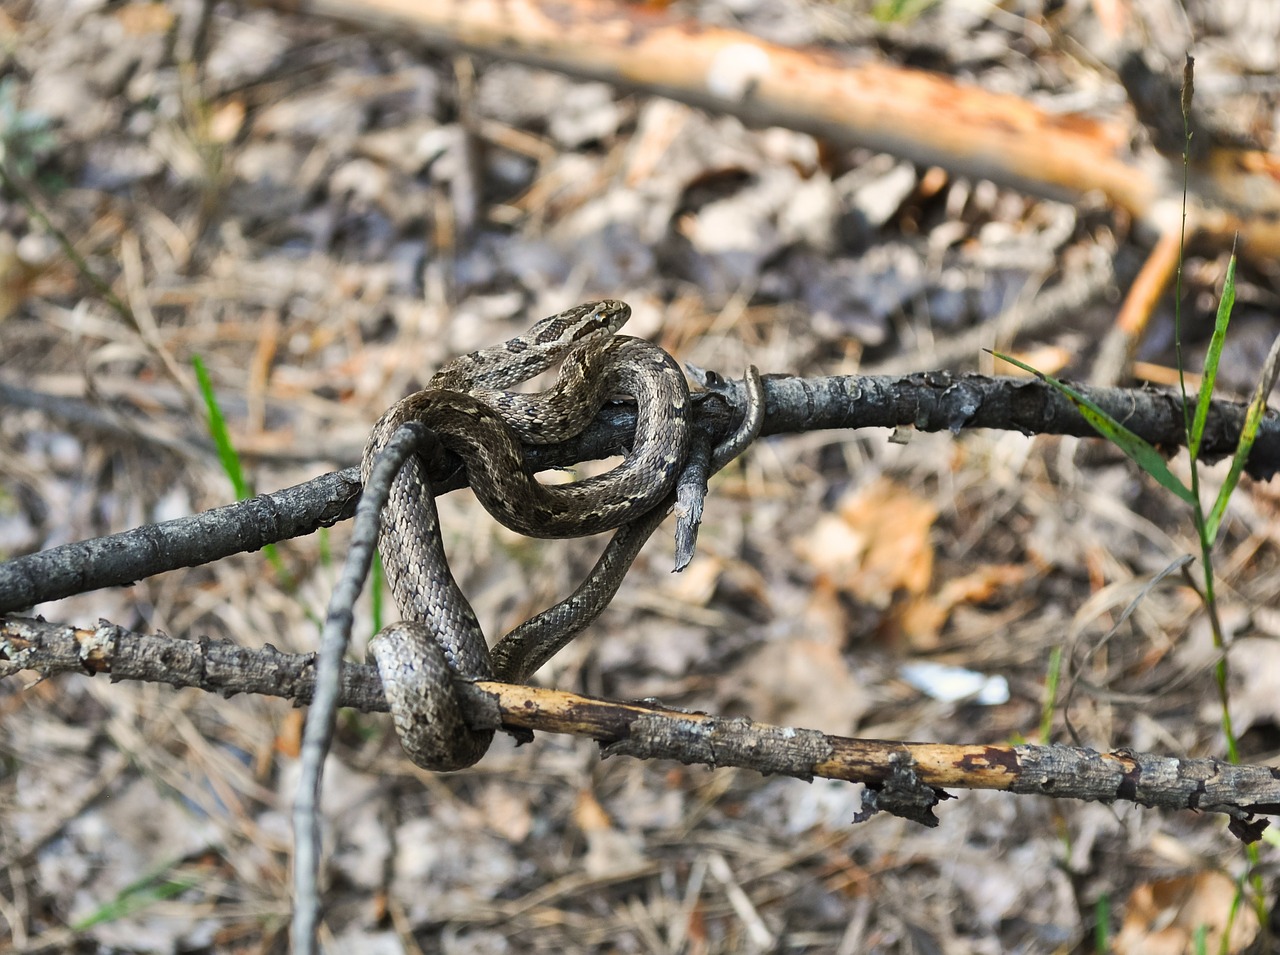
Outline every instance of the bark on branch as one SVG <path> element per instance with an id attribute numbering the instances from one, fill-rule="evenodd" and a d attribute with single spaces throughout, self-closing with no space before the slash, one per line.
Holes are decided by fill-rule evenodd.
<path id="1" fill-rule="evenodd" d="M 63 545 L 0 564 L 0 613 L 23 610 L 44 602 L 105 587 L 118 586 L 173 569 L 200 565 L 307 533 L 352 516 L 360 491 L 355 468 L 324 475 L 303 484 L 185 518 L 84 542 Z M 1039 380 L 932 372 L 904 376 L 768 377 L 765 381 L 767 408 L 763 435 L 873 427 L 957 432 L 969 428 L 1016 430 L 1026 434 L 1097 435 L 1070 402 Z M 1078 387 L 1080 391 L 1150 443 L 1173 450 L 1184 443 L 1182 404 L 1175 394 L 1139 389 Z M 634 412 L 623 404 L 608 407 L 584 433 L 570 442 L 527 451 L 537 468 L 555 467 L 615 454 L 629 446 L 634 429 Z M 1212 461 L 1234 451 L 1246 406 L 1230 402 L 1213 402 L 1200 455 Z M 703 399 L 695 409 L 700 425 L 718 440 L 739 422 L 746 398 L 740 384 L 729 383 L 727 399 Z M 1268 411 L 1245 470 L 1254 478 L 1266 480 L 1280 468 L 1280 417 Z M 457 461 L 441 457 L 431 475 L 441 493 L 465 485 L 465 476 Z"/>
<path id="2" fill-rule="evenodd" d="M 1181 759 L 1121 750 L 1102 753 L 1072 746 L 953 745 L 864 740 L 672 709 L 653 702 L 620 703 L 554 690 L 492 682 L 459 681 L 455 683 L 468 721 L 477 728 L 565 733 L 597 740 L 603 756 L 622 755 L 645 759 L 664 758 L 713 767 L 732 766 L 804 779 L 822 777 L 866 784 L 869 792 L 857 822 L 881 810 L 930 826 L 938 825 L 932 808 L 950 795 L 943 788 L 984 789 L 1102 802 L 1128 801 L 1154 808 L 1224 813 L 1230 817 L 1232 833 L 1250 842 L 1268 825 L 1254 816 L 1280 814 L 1280 772 L 1268 766 L 1233 765 L 1214 759 Z M 300 705 L 310 702 L 314 687 L 314 655 L 285 654 L 268 645 L 257 651 L 223 641 L 139 634 L 105 622 L 89 630 L 24 618 L 0 619 L 0 679 L 26 669 L 45 677 L 68 671 L 198 688 L 228 696 L 244 692 L 281 697 Z M 387 709 L 374 666 L 348 664 L 343 667 L 340 705 L 373 712 Z"/>

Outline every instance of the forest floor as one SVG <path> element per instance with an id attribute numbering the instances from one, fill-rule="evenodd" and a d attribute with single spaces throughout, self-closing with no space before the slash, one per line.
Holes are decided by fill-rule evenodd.
<path id="1" fill-rule="evenodd" d="M 705 369 L 810 375 L 932 370 L 945 343 L 977 327 L 1045 369 L 1084 379 L 1152 240 L 1112 209 L 1053 201 L 874 153 L 488 57 L 434 51 L 410 39 L 242 5 L 31 2 L 0 9 L 0 142 L 49 218 L 134 312 L 134 326 L 108 305 L 12 191 L 0 195 L 0 384 L 114 410 L 136 424 L 131 439 L 48 409 L 8 406 L 0 416 L 0 558 L 214 508 L 234 496 L 209 442 L 191 359 L 204 361 L 256 490 L 274 490 L 357 462 L 372 422 L 449 358 L 516 335 L 536 319 L 588 298 L 624 298 L 635 312 L 626 329 Z M 536 677 L 539 684 L 859 737 L 965 743 L 1058 742 L 1189 756 L 1225 755 L 1207 617 L 1183 579 L 1150 580 L 1197 545 L 1187 509 L 1101 441 L 995 432 L 921 434 L 871 429 L 768 437 L 713 481 L 696 560 L 673 576 L 669 532 L 658 531 L 603 617 Z M 1092 952 L 1100 921 L 1117 952 L 1182 952 L 1198 925 L 1223 932 L 1247 854 L 1218 816 L 957 791 L 933 830 L 883 813 L 855 826 L 859 786 L 600 756 L 592 741 L 547 735 L 519 748 L 503 734 L 475 769 L 443 777 L 419 771 L 402 754 L 386 716 L 344 713 L 326 775 L 324 940 L 334 952 Z M 281 701 L 66 675 L 38 684 L 0 681 L 0 952 L 282 952 L 291 905 L 291 812 L 302 713 Z M 798 47 L 830 43 L 851 56 L 915 65 L 1076 112 L 1127 115 L 1095 4 L 936 5 L 896 21 L 873 21 L 865 4 L 699 4 L 695 15 Z M 38 606 L 45 618 L 312 651 L 350 525 L 279 545 L 285 575 L 259 552 Z M 1234 638 L 1231 703 L 1246 762 L 1280 757 L 1280 616 L 1275 615 L 1278 490 L 1246 480 L 1233 501 L 1218 554 L 1221 616 Z M 1278 151 L 1280 29 L 1249 3 L 1196 4 L 1193 22 L 1164 0 L 1136 9 L 1153 57 L 1176 76 L 1188 47 L 1198 55 L 1198 98 L 1224 125 Z M 599 553 L 600 540 L 531 541 L 498 527 L 465 491 L 441 498 L 452 568 L 489 635 L 499 635 L 570 590 Z M 1274 330 L 1280 275 L 1244 264 L 1224 383 L 1246 395 Z M 1210 247 L 1187 257 L 1182 313 L 1192 365 L 1198 368 L 1229 251 Z M 1037 333 L 1009 340 L 1002 324 L 1054 288 L 1087 281 L 1100 260 L 1113 271 L 1082 306 Z M 1173 295 L 1163 296 L 1138 359 L 1171 367 Z M 993 696 L 950 700 L 923 662 L 978 674 Z M 1053 651 L 1068 660 L 1046 739 L 1040 733 Z M 1227 950 L 1240 952 L 1259 931 L 1247 900 Z M 357 617 L 355 658 L 373 629 L 367 594 Z M 992 371 L 977 348 L 947 369 Z M 1263 874 L 1273 872 L 1277 849 L 1262 843 Z"/>

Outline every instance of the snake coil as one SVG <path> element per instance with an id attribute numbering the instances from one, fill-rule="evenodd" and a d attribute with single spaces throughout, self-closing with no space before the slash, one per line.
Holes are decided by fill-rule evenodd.
<path id="1" fill-rule="evenodd" d="M 689 452 L 688 388 L 677 362 L 655 344 L 614 334 L 631 314 L 625 302 L 607 300 L 578 306 L 539 321 L 520 337 L 449 361 L 421 390 L 394 404 L 376 423 L 362 457 L 362 477 L 366 480 L 379 453 L 400 426 L 417 421 L 432 431 L 442 446 L 462 457 L 477 497 L 494 518 L 513 530 L 538 538 L 585 536 L 638 521 L 668 498 Z M 478 681 L 528 671 L 527 652 L 503 655 L 503 672 L 497 672 L 475 614 L 449 570 L 425 460 L 413 454 L 397 476 L 382 516 L 379 543 L 386 574 L 404 621 L 378 632 L 368 651 L 377 664 L 403 748 L 418 765 L 440 771 L 466 768 L 482 756 L 493 731 L 474 732 L 463 720 L 450 684 L 453 675 Z M 606 398 L 617 393 L 637 400 L 637 427 L 633 448 L 622 464 L 604 474 L 569 484 L 551 486 L 538 483 L 525 461 L 519 443 L 553 443 L 580 432 Z M 510 394 L 504 390 L 548 368 L 557 361 L 563 362 L 556 386 L 539 395 Z M 564 613 L 563 627 L 581 630 L 585 611 Z M 628 558 L 616 572 L 620 577 L 630 562 Z"/>

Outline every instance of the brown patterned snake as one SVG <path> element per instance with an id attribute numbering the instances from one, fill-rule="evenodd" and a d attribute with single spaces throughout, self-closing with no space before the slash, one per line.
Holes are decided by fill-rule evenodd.
<path id="1" fill-rule="evenodd" d="M 444 447 L 463 457 L 475 494 L 498 521 L 519 532 L 538 537 L 582 536 L 625 525 L 591 575 L 575 595 L 512 633 L 498 648 L 499 665 L 495 667 L 473 612 L 449 571 L 425 463 L 412 455 L 396 479 L 381 520 L 380 549 L 395 598 L 407 622 L 383 629 L 370 643 L 404 748 L 418 765 L 437 770 L 460 769 L 475 762 L 487 748 L 493 732 L 474 732 L 461 720 L 450 682 L 453 675 L 474 679 L 523 679 L 596 615 L 611 596 L 642 542 L 658 524 L 689 451 L 688 389 L 678 364 L 655 344 L 613 334 L 631 312 L 622 302 L 606 301 L 579 306 L 538 322 L 528 332 L 503 344 L 454 359 L 430 380 L 427 388 L 396 403 L 375 425 L 363 456 L 362 473 L 366 481 L 374 460 L 397 428 L 409 421 L 425 424 Z M 539 484 L 526 464 L 516 437 L 530 444 L 561 441 L 581 430 L 608 396 L 628 394 L 637 400 L 637 427 L 633 449 L 620 466 L 602 475 L 566 485 Z M 555 387 L 540 395 L 515 395 L 501 391 L 546 369 L 557 360 L 564 361 Z"/>

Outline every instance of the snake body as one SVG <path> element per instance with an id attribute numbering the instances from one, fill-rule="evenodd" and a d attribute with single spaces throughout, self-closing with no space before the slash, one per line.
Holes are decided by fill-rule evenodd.
<path id="1" fill-rule="evenodd" d="M 652 508 L 668 492 L 688 452 L 688 388 L 678 364 L 664 350 L 644 340 L 611 334 L 629 317 L 630 308 L 623 302 L 605 301 L 577 307 L 538 322 L 529 331 L 501 345 L 468 354 L 447 364 L 429 382 L 427 388 L 402 399 L 378 420 L 364 452 L 363 472 L 366 477 L 373 458 L 399 426 L 413 420 L 432 428 L 444 447 L 462 457 L 477 498 L 496 520 L 526 536 L 549 538 L 584 536 L 615 528 Z M 636 438 L 632 451 L 621 465 L 601 475 L 564 485 L 543 485 L 535 479 L 513 435 L 528 443 L 555 443 L 580 432 L 610 394 L 626 394 L 637 400 Z M 500 390 L 532 377 L 563 357 L 564 363 L 555 387 L 539 396 L 513 394 Z M 422 520 L 407 509 L 392 516 L 393 521 L 423 528 Z M 425 482 L 414 479 L 413 486 L 426 491 Z"/>
<path id="2" fill-rule="evenodd" d="M 441 445 L 462 457 L 477 497 L 495 519 L 514 530 L 536 538 L 590 535 L 640 519 L 668 497 L 689 451 L 688 388 L 678 364 L 655 344 L 614 334 L 631 314 L 626 303 L 609 300 L 576 307 L 540 321 L 521 336 L 449 362 L 418 392 L 393 405 L 376 423 L 362 457 L 362 476 L 367 480 L 375 458 L 399 426 L 416 421 L 432 431 Z M 420 766 L 442 771 L 471 766 L 487 748 L 493 731 L 475 732 L 465 725 L 447 684 L 449 674 L 482 681 L 528 670 L 520 655 L 504 660 L 503 672 L 495 673 L 488 647 L 474 613 L 449 570 L 425 460 L 412 455 L 396 478 L 382 516 L 379 543 L 386 574 L 404 621 L 379 633 L 370 644 L 370 654 L 378 665 L 402 745 Z M 549 444 L 581 431 L 608 395 L 628 394 L 637 400 L 637 427 L 633 448 L 622 464 L 605 474 L 564 485 L 541 485 L 527 466 L 518 441 Z M 503 391 L 558 362 L 563 364 L 555 387 L 536 397 Z M 581 629 L 582 621 L 571 618 L 565 625 Z"/>

